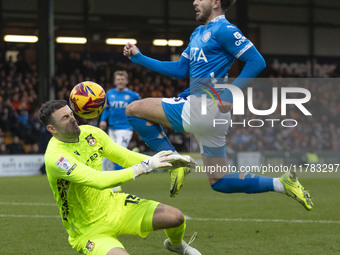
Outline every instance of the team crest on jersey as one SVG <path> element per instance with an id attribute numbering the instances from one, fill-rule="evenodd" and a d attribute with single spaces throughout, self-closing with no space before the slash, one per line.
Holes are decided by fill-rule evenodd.
<path id="1" fill-rule="evenodd" d="M 130 95 L 125 95 L 124 98 L 125 100 L 129 100 L 130 99 Z"/>
<path id="2" fill-rule="evenodd" d="M 88 241 L 86 245 L 86 249 L 90 250 L 88 251 L 93 251 L 95 245 L 94 242 L 93 242 L 89 240 Z"/>
<path id="3" fill-rule="evenodd" d="M 85 139 L 89 142 L 87 143 L 91 146 L 94 146 L 96 144 L 96 140 L 92 135 L 91 133 L 90 135 L 88 135 Z"/>
<path id="4" fill-rule="evenodd" d="M 206 42 L 211 38 L 211 34 L 212 33 L 208 32 L 205 34 L 204 35 L 202 38 L 202 41 L 205 42 Z"/>
<path id="5" fill-rule="evenodd" d="M 61 157 L 56 163 L 56 164 L 61 170 L 65 171 L 69 171 L 71 167 L 71 163 L 64 157 Z"/>

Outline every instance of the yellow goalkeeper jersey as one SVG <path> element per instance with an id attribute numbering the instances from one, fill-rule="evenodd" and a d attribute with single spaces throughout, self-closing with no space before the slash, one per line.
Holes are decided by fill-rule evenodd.
<path id="1" fill-rule="evenodd" d="M 122 184 L 133 179 L 134 175 L 133 171 L 130 167 L 139 163 L 149 157 L 148 156 L 131 151 L 114 143 L 106 133 L 100 129 L 89 125 L 84 125 L 80 127 L 81 132 L 79 137 L 79 141 L 75 143 L 67 143 L 60 141 L 53 137 L 50 139 L 45 155 L 45 160 L 47 176 L 61 215 L 62 221 L 70 237 L 75 237 L 84 233 L 97 222 L 104 219 L 110 206 L 108 204 L 114 202 L 111 189 L 108 188 Z M 128 169 L 118 171 L 102 171 L 102 166 L 103 156 Z"/>

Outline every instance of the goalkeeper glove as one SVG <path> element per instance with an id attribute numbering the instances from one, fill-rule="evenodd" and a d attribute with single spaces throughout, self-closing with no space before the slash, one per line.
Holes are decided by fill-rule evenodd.
<path id="1" fill-rule="evenodd" d="M 184 157 L 178 154 L 173 154 L 173 151 L 169 150 L 170 151 L 162 151 L 151 157 L 132 167 L 132 168 L 134 172 L 134 177 L 136 177 L 140 175 L 148 173 L 154 170 L 154 169 L 168 167 L 172 167 L 172 164 L 181 165 L 186 165 L 190 163 L 190 159 Z"/>

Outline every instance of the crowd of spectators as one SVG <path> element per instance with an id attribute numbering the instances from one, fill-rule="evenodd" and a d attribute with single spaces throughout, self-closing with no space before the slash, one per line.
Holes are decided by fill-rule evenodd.
<path id="1" fill-rule="evenodd" d="M 340 92 L 330 80 L 303 79 L 302 85 L 287 74 L 283 74 L 269 68 L 265 74 L 273 86 L 261 86 L 261 82 L 254 85 L 253 104 L 256 109 L 270 109 L 272 100 L 272 87 L 282 87 L 278 79 L 286 78 L 283 86 L 304 87 L 311 92 L 312 97 L 309 103 L 304 106 L 312 113 L 312 116 L 305 116 L 297 107 L 289 106 L 287 112 L 287 116 L 282 116 L 280 112 L 280 97 L 277 109 L 271 116 L 255 116 L 247 109 L 245 116 L 233 116 L 232 120 L 234 124 L 229 130 L 227 137 L 228 152 L 241 151 L 298 151 L 311 149 L 316 150 L 340 150 L 340 105 L 339 100 Z M 0 63 L 0 154 L 43 153 L 49 137 L 46 131 L 38 119 L 39 104 L 37 95 L 38 87 L 36 65 L 28 65 L 19 54 L 18 61 L 14 63 L 11 58 Z M 180 80 L 169 78 L 127 61 L 118 61 L 113 58 L 106 61 L 92 61 L 76 52 L 63 53 L 58 51 L 55 56 L 56 66 L 54 84 L 56 98 L 68 100 L 69 93 L 75 85 L 82 81 L 89 80 L 99 83 L 107 90 L 112 87 L 112 73 L 117 70 L 127 70 L 130 78 L 129 88 L 139 93 L 142 98 L 151 97 L 172 97 L 177 95 L 187 87 L 188 80 Z M 178 151 L 197 150 L 197 143 L 187 134 L 178 134 L 166 129 L 171 141 Z M 135 133 L 129 147 L 136 147 L 143 152 L 150 150 Z M 284 128 L 280 122 L 285 119 L 295 119 L 299 124 L 293 128 Z M 87 123 L 98 126 L 98 119 L 87 121 L 79 119 L 80 124 Z M 260 127 L 251 127 L 259 124 L 259 119 L 263 120 L 264 125 Z M 270 122 L 265 119 L 279 119 L 280 121 Z M 252 125 L 247 122 L 253 120 Z"/>
<path id="2" fill-rule="evenodd" d="M 39 107 L 37 93 L 37 74 L 36 65 L 28 65 L 19 54 L 15 64 L 10 56 L 7 61 L 2 61 L 0 64 L 0 153 L 3 154 L 40 153 L 39 146 L 40 133 L 42 129 L 42 125 L 38 119 L 38 113 Z"/>

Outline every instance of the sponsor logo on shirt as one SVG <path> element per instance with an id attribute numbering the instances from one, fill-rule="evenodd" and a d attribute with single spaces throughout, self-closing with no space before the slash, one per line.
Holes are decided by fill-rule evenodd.
<path id="1" fill-rule="evenodd" d="M 123 108 L 125 109 L 127 107 L 128 103 L 129 102 L 121 101 L 113 101 L 109 102 L 110 107 L 115 108 Z M 126 96 L 128 96 L 127 94 Z"/>
<path id="2" fill-rule="evenodd" d="M 205 42 L 206 42 L 211 38 L 211 34 L 212 33 L 208 32 L 202 37 L 202 41 Z"/>
<path id="3" fill-rule="evenodd" d="M 202 60 L 207 63 L 208 61 L 204 53 L 203 49 L 201 49 L 196 47 L 192 47 L 190 50 L 190 60 L 192 61 L 196 61 L 198 62 Z"/>
<path id="4" fill-rule="evenodd" d="M 73 170 L 74 170 L 77 165 L 78 164 L 75 164 L 68 170 L 67 175 L 70 175 Z"/>
<path id="5" fill-rule="evenodd" d="M 86 249 L 90 250 L 88 251 L 93 251 L 95 245 L 94 242 L 93 242 L 89 240 L 88 241 L 86 245 Z"/>
<path id="6" fill-rule="evenodd" d="M 235 32 L 234 35 L 235 38 L 237 39 L 241 39 L 242 37 L 242 36 L 239 32 Z"/>
<path id="7" fill-rule="evenodd" d="M 71 163 L 64 157 L 61 157 L 56 163 L 56 164 L 60 169 L 64 171 L 68 171 L 71 167 Z"/>
<path id="8" fill-rule="evenodd" d="M 96 140 L 92 135 L 91 133 L 90 135 L 88 135 L 85 139 L 89 142 L 87 143 L 91 146 L 94 146 L 96 144 Z"/>
<path id="9" fill-rule="evenodd" d="M 233 34 L 234 36 L 237 40 L 236 42 L 235 40 L 235 45 L 238 46 L 240 46 L 246 39 L 247 38 L 238 32 L 236 32 Z"/>

